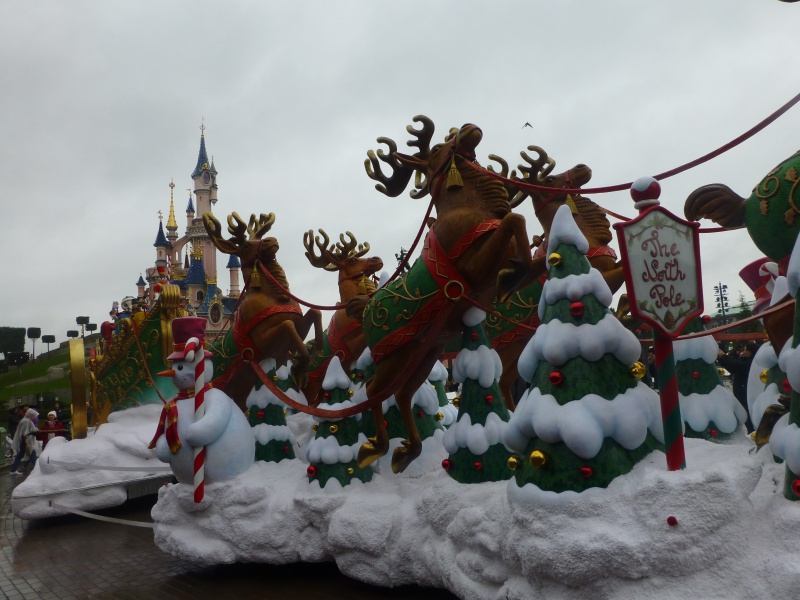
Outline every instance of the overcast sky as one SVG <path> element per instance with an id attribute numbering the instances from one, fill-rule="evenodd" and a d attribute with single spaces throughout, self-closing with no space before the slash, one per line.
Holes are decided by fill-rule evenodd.
<path id="1" fill-rule="evenodd" d="M 154 263 L 159 211 L 169 212 L 170 180 L 175 179 L 175 207 L 181 233 L 204 118 L 207 149 L 218 170 L 219 201 L 213 211 L 222 221 L 228 214 L 277 213 L 273 230 L 293 292 L 312 303 L 331 304 L 337 300 L 336 276 L 311 267 L 303 255 L 302 233 L 323 227 L 332 237 L 348 229 L 393 268 L 399 247 L 411 245 L 428 201 L 382 196 L 367 177 L 362 162 L 378 136 L 389 136 L 405 149 L 405 127 L 417 113 L 433 118 L 438 143 L 449 128 L 471 121 L 484 130 L 477 158 L 485 165 L 491 152 L 516 165 L 527 144 L 541 145 L 556 161 L 556 172 L 584 162 L 594 169 L 593 187 L 622 183 L 671 169 L 715 149 L 752 127 L 800 91 L 796 56 L 800 6 L 771 0 L 563 1 L 249 2 L 62 2 L 0 2 L 0 179 L 3 193 L 0 244 L 0 326 L 39 327 L 62 343 L 80 314 L 100 323 L 107 319 L 113 301 L 135 293 L 138 275 Z M 769 170 L 800 147 L 800 110 L 798 106 L 751 140 L 703 166 L 662 182 L 662 204 L 682 217 L 685 197 L 700 184 L 723 182 L 745 197 Z M 745 231 L 703 235 L 702 264 L 707 312 L 713 312 L 713 284 L 726 283 L 734 305 L 740 290 L 752 297 L 737 271 L 760 255 Z M 617 213 L 635 215 L 627 191 L 592 198 Z M 522 207 L 531 234 L 541 232 L 529 203 Z M 227 290 L 226 259 L 219 257 L 219 283 Z"/>

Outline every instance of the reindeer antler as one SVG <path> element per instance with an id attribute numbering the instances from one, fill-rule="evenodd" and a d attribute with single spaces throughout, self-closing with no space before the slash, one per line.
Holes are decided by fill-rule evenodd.
<path id="1" fill-rule="evenodd" d="M 555 166 L 555 161 L 539 146 L 532 145 L 527 147 L 528 151 L 536 152 L 537 156 L 535 159 L 530 157 L 525 151 L 521 151 L 520 155 L 528 164 L 527 166 L 522 164 L 518 165 L 518 167 L 523 176 L 522 181 L 528 182 L 532 180 L 538 183 L 543 182 L 546 176 L 550 174 Z M 510 205 L 513 209 L 529 196 L 529 193 L 522 190 L 518 190 L 510 201 Z M 517 179 L 515 176 L 516 172 L 512 171 L 511 179 Z"/>
<path id="2" fill-rule="evenodd" d="M 370 246 L 368 242 L 366 242 L 359 244 L 354 236 L 351 232 L 347 231 L 346 234 L 349 238 L 348 242 L 345 239 L 345 234 L 340 234 L 340 241 L 336 244 L 338 252 L 338 256 L 343 260 L 347 258 L 357 258 L 365 255 L 370 250 Z M 356 252 L 356 247 L 358 248 Z"/>
<path id="3" fill-rule="evenodd" d="M 305 254 L 312 266 L 329 271 L 336 271 L 341 269 L 348 258 L 357 258 L 365 255 L 370 249 L 369 243 L 359 244 L 351 232 L 345 232 L 349 239 L 345 239 L 345 234 L 340 234 L 340 241 L 329 246 L 329 238 L 325 230 L 319 229 L 320 235 L 314 238 L 312 229 L 304 234 L 304 245 L 307 251 Z M 320 251 L 318 256 L 315 251 L 314 242 Z"/>
<path id="4" fill-rule="evenodd" d="M 393 140 L 387 137 L 377 137 L 378 143 L 385 144 L 389 150 L 388 154 L 379 148 L 376 152 L 369 149 L 367 158 L 364 163 L 368 176 L 378 182 L 374 188 L 390 197 L 396 197 L 404 191 L 415 169 L 401 162 L 397 157 L 397 145 Z M 422 123 L 421 129 L 415 129 L 412 125 L 408 125 L 406 130 L 417 139 L 409 141 L 407 145 L 418 148 L 415 157 L 424 160 L 428 158 L 430 150 L 430 141 L 433 135 L 435 127 L 433 123 L 429 118 L 418 114 L 412 121 Z M 417 170 L 417 176 L 415 180 L 415 190 L 410 194 L 415 198 L 423 196 L 427 193 L 427 183 Z M 391 175 L 385 175 L 381 169 L 380 162 L 384 163 L 390 167 L 392 171 Z"/>

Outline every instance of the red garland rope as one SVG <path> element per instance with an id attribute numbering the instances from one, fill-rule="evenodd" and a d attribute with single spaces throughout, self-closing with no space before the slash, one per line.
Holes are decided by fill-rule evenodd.
<path id="1" fill-rule="evenodd" d="M 685 164 L 654 176 L 659 181 L 676 175 L 708 161 L 737 146 L 765 128 L 800 101 L 800 93 L 752 128 L 730 142 L 711 152 Z M 485 169 L 476 163 L 467 163 L 474 168 L 489 176 L 524 190 L 548 192 L 553 192 L 552 188 L 509 179 L 495 172 Z M 560 193 L 568 193 L 599 194 L 626 190 L 630 188 L 633 182 L 602 187 L 581 189 L 582 188 L 569 188 L 559 189 Z"/>

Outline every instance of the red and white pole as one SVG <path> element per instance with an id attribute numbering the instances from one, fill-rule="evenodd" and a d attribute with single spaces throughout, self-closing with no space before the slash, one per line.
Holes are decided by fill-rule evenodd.
<path id="1" fill-rule="evenodd" d="M 204 416 L 205 372 L 205 352 L 202 343 L 196 338 L 192 338 L 187 342 L 186 349 L 186 353 L 193 348 L 195 352 L 194 363 L 195 379 L 195 423 Z M 194 487 L 194 502 L 198 503 L 202 501 L 204 497 L 204 476 L 205 446 L 193 447 Z"/>

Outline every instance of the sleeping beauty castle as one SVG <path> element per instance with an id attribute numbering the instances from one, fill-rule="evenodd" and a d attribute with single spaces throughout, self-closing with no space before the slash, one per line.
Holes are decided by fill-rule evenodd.
<path id="1" fill-rule="evenodd" d="M 154 264 L 143 271 L 137 282 L 137 297 L 128 296 L 123 299 L 121 308 L 115 304 L 110 314 L 114 320 L 129 313 L 148 309 L 159 296 L 164 285 L 168 283 L 176 285 L 180 288 L 181 297 L 180 304 L 189 314 L 207 319 L 207 333 L 214 333 L 227 329 L 229 321 L 228 317 L 236 305 L 239 295 L 240 264 L 238 257 L 230 254 L 226 267 L 229 272 L 229 283 L 227 293 L 217 284 L 217 250 L 203 226 L 202 215 L 211 211 L 218 199 L 217 173 L 213 159 L 209 161 L 206 149 L 204 132 L 205 127 L 201 126 L 200 148 L 196 165 L 191 175 L 194 189 L 190 190 L 186 212 L 186 224 L 184 234 L 179 236 L 179 226 L 175 215 L 174 182 L 170 182 L 170 202 L 168 218 L 165 226 L 160 210 L 158 230 L 154 244 L 156 250 Z"/>

